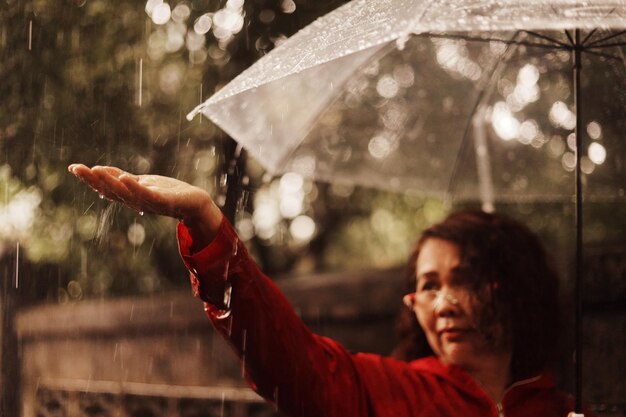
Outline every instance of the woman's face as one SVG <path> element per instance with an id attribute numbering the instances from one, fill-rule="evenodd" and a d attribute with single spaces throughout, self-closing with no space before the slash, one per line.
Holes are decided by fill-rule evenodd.
<path id="1" fill-rule="evenodd" d="M 464 271 L 460 264 L 461 258 L 460 249 L 456 244 L 437 238 L 429 238 L 423 243 L 416 264 L 416 290 L 413 306 L 419 323 L 425 333 L 430 346 L 443 363 L 457 365 L 469 371 L 482 368 L 486 361 L 493 360 L 494 356 L 502 357 L 503 349 L 494 347 L 476 327 L 477 320 L 485 304 L 489 292 L 488 288 L 478 289 L 471 285 L 469 271 Z"/>

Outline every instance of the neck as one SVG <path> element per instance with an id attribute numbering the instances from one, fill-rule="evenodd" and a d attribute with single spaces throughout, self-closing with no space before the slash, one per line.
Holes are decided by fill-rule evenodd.
<path id="1" fill-rule="evenodd" d="M 508 385 L 511 383 L 510 369 L 511 357 L 511 353 L 491 354 L 479 367 L 467 370 L 473 378 L 495 402 L 500 402 Z"/>

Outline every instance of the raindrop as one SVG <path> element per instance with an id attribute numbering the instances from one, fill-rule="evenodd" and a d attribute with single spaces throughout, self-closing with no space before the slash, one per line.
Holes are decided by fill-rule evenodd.
<path id="1" fill-rule="evenodd" d="M 228 337 L 230 337 L 232 333 L 233 317 L 234 316 L 230 315 L 228 317 L 228 322 L 227 333 Z"/>
<path id="2" fill-rule="evenodd" d="M 29 21 L 28 41 L 28 50 L 31 51 L 32 49 L 32 26 L 33 28 L 32 20 Z"/>
<path id="3" fill-rule="evenodd" d="M 103 194 L 100 193 L 99 196 L 100 199 L 104 199 L 105 198 Z"/>
<path id="4" fill-rule="evenodd" d="M 20 246 L 18 241 L 16 245 L 16 249 L 15 278 L 15 288 L 17 289 L 19 286 L 19 260 Z"/>
<path id="5" fill-rule="evenodd" d="M 142 93 L 143 73 L 143 59 L 139 58 L 138 77 L 138 89 L 137 95 L 138 93 L 137 100 L 138 106 L 141 107 L 142 105 Z"/>
<path id="6" fill-rule="evenodd" d="M 228 261 L 227 261 L 224 266 L 223 278 L 226 279 L 228 278 L 229 267 L 230 265 Z M 226 291 L 225 289 L 225 293 L 226 295 Z"/>
<path id="7" fill-rule="evenodd" d="M 275 410 L 278 411 L 278 401 L 279 389 L 280 388 L 276 387 L 274 389 L 274 398 Z"/>
<path id="8" fill-rule="evenodd" d="M 138 212 L 139 216 L 143 216 L 144 214 L 144 212 L 142 211 L 140 211 Z"/>

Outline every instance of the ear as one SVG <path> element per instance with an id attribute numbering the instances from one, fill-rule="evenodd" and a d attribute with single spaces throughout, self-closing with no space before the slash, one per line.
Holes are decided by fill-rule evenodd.
<path id="1" fill-rule="evenodd" d="M 403 302 L 407 308 L 413 309 L 415 305 L 415 293 L 408 293 L 410 294 L 406 294 L 403 298 Z"/>

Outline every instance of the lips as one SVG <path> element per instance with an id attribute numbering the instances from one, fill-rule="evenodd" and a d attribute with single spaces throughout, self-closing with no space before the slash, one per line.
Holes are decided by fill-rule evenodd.
<path id="1" fill-rule="evenodd" d="M 456 327 L 448 327 L 438 331 L 439 336 L 446 339 L 450 341 L 455 341 L 460 339 L 472 332 L 472 328 Z"/>
<path id="2" fill-rule="evenodd" d="M 442 334 L 447 333 L 458 333 L 467 332 L 471 330 L 467 328 L 453 327 L 449 327 L 451 328 L 445 328 L 438 331 L 438 333 Z"/>

